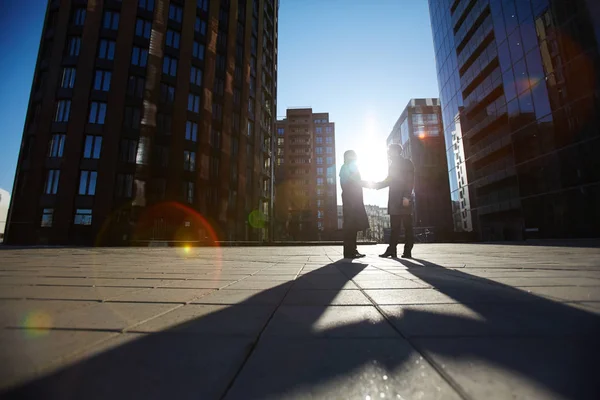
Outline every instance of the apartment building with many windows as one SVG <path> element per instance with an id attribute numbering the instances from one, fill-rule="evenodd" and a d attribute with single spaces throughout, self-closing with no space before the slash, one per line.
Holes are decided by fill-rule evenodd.
<path id="1" fill-rule="evenodd" d="M 274 0 L 147 0 L 63 1 L 51 0 L 48 5 L 19 158 L 7 231 L 7 242 L 17 244 L 125 244 L 140 240 L 264 240 L 268 238 L 272 204 L 272 151 L 276 109 L 278 1 Z"/>
<path id="2" fill-rule="evenodd" d="M 515 240 L 533 236 L 550 238 L 595 237 L 600 234 L 600 166 L 598 155 L 600 151 L 600 2 L 589 0 L 430 0 L 429 4 L 440 94 L 455 231 L 472 232 L 481 240 Z"/>
<path id="3" fill-rule="evenodd" d="M 276 238 L 283 240 L 318 240 L 331 237 L 337 229 L 336 165 L 335 152 L 335 124 L 329 120 L 329 113 L 314 113 L 311 108 L 287 109 L 286 118 L 276 121 L 275 188 L 275 204 Z"/>

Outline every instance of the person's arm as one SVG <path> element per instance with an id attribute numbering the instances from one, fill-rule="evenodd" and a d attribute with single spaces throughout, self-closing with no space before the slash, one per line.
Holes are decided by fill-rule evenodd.
<path id="1" fill-rule="evenodd" d="M 405 180 L 406 184 L 404 194 L 403 192 L 403 197 L 409 201 L 412 199 L 412 193 L 414 189 L 415 176 L 414 171 L 414 165 L 409 159 L 406 162 Z M 407 206 L 406 202 L 403 200 L 403 205 Z"/>
<path id="2" fill-rule="evenodd" d="M 391 165 L 389 168 L 388 166 L 388 175 L 384 180 L 380 182 L 374 183 L 373 188 L 377 189 L 378 190 L 387 187 L 389 187 L 391 182 L 395 179 L 392 167 Z"/>

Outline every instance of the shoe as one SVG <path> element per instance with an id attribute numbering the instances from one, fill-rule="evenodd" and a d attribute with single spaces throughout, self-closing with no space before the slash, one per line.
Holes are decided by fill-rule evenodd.
<path id="1" fill-rule="evenodd" d="M 409 252 L 409 254 L 403 254 L 402 253 L 401 258 L 405 258 L 410 259 L 412 258 L 412 256 Z"/>
<path id="2" fill-rule="evenodd" d="M 387 249 L 383 254 L 379 255 L 379 257 L 386 258 L 390 257 L 392 258 L 396 258 L 397 256 L 397 252 L 389 249 Z"/>
<path id="3" fill-rule="evenodd" d="M 352 254 L 348 255 L 346 254 L 342 257 L 345 259 L 355 259 L 360 257 L 356 254 Z"/>
<path id="4" fill-rule="evenodd" d="M 364 254 L 362 254 L 357 251 L 356 250 L 355 256 L 354 254 L 355 258 L 362 258 L 367 256 Z"/>

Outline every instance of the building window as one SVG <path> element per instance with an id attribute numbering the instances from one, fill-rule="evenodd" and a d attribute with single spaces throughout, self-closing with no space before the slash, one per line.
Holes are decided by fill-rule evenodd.
<path id="1" fill-rule="evenodd" d="M 88 159 L 99 159 L 101 151 L 102 143 L 102 137 L 93 135 L 86 135 L 84 145 L 83 158 Z"/>
<path id="2" fill-rule="evenodd" d="M 63 71 L 61 83 L 61 87 L 64 88 L 72 89 L 74 86 L 75 79 L 76 75 L 76 69 L 74 68 L 64 68 Z"/>
<path id="3" fill-rule="evenodd" d="M 316 139 L 316 144 L 322 144 L 323 142 L 323 138 L 319 136 L 317 136 Z"/>
<path id="4" fill-rule="evenodd" d="M 331 133 L 333 132 L 333 128 L 331 126 L 327 126 L 329 127 L 326 127 L 326 133 Z"/>
<path id="5" fill-rule="evenodd" d="M 95 191 L 97 175 L 97 171 L 92 171 L 82 170 L 80 174 L 80 178 L 78 194 L 81 195 L 95 195 Z"/>
<path id="6" fill-rule="evenodd" d="M 109 91 L 110 87 L 111 80 L 112 74 L 110 71 L 98 70 L 96 70 L 95 75 L 94 86 L 94 90 L 101 91 Z"/>
<path id="7" fill-rule="evenodd" d="M 214 85 L 214 91 L 213 89 L 214 94 L 222 96 L 224 93 L 224 80 L 219 78 L 215 78 Z"/>
<path id="8" fill-rule="evenodd" d="M 220 164 L 219 158 L 214 156 L 210 156 L 209 167 L 209 175 L 211 179 L 213 179 L 218 178 L 219 174 L 219 170 Z"/>
<path id="9" fill-rule="evenodd" d="M 74 219 L 74 224 L 77 225 L 83 225 L 87 226 L 91 225 L 92 221 L 92 210 L 90 209 L 76 209 L 76 211 Z"/>
<path id="10" fill-rule="evenodd" d="M 197 0 L 197 8 L 205 12 L 209 12 L 208 11 L 209 0 Z"/>
<path id="11" fill-rule="evenodd" d="M 277 134 L 280 135 L 284 135 L 285 131 L 285 129 L 283 128 L 277 128 Z"/>
<path id="12" fill-rule="evenodd" d="M 67 122 L 69 121 L 70 113 L 71 101 L 69 100 L 60 100 L 57 102 L 57 106 L 54 121 L 57 122 Z"/>
<path id="13" fill-rule="evenodd" d="M 335 176 L 335 168 L 333 167 L 328 167 L 327 170 L 327 175 L 328 177 L 332 177 Z"/>
<path id="14" fill-rule="evenodd" d="M 191 121 L 187 121 L 186 124 L 186 128 L 185 139 L 190 141 L 195 142 L 197 141 L 198 125 L 197 123 Z"/>
<path id="15" fill-rule="evenodd" d="M 171 104 L 174 102 L 175 88 L 176 87 L 167 84 L 161 83 L 160 100 L 162 103 L 167 104 Z"/>
<path id="16" fill-rule="evenodd" d="M 103 59 L 109 60 L 113 60 L 114 59 L 115 49 L 115 41 L 110 40 L 102 39 L 99 46 L 98 58 Z"/>
<path id="17" fill-rule="evenodd" d="M 158 113 L 157 116 L 157 129 L 158 133 L 165 135 L 170 135 L 171 133 L 171 116 L 167 114 L 162 113 Z"/>
<path id="18" fill-rule="evenodd" d="M 316 160 L 317 165 L 319 165 L 323 164 L 323 158 L 321 157 L 317 157 Z"/>
<path id="19" fill-rule="evenodd" d="M 180 34 L 177 32 L 170 29 L 167 30 L 166 39 L 166 45 L 175 49 L 179 49 L 180 43 Z"/>
<path id="20" fill-rule="evenodd" d="M 148 39 L 150 38 L 151 33 L 152 23 L 149 21 L 139 18 L 136 21 L 135 34 L 136 36 L 141 37 Z"/>
<path id="21" fill-rule="evenodd" d="M 222 119 L 222 105 L 218 103 L 213 103 L 212 106 L 212 116 L 214 120 L 221 121 Z"/>
<path id="22" fill-rule="evenodd" d="M 333 154 L 333 148 L 331 147 L 326 147 L 326 154 Z"/>
<path id="23" fill-rule="evenodd" d="M 317 170 L 317 175 L 323 175 L 323 169 L 322 167 L 318 167 Z"/>
<path id="24" fill-rule="evenodd" d="M 124 126 L 133 129 L 139 129 L 140 127 L 141 116 L 141 112 L 139 107 L 126 107 L 125 110 Z"/>
<path id="25" fill-rule="evenodd" d="M 128 96 L 138 98 L 143 98 L 143 94 L 145 83 L 145 78 L 138 76 L 129 76 L 128 80 L 127 93 Z"/>
<path id="26" fill-rule="evenodd" d="M 250 121 L 248 121 L 247 128 L 247 135 L 248 137 L 252 137 L 254 133 L 254 122 Z"/>
<path id="27" fill-rule="evenodd" d="M 321 147 L 316 147 L 315 152 L 316 150 L 316 154 L 323 154 L 323 148 Z"/>
<path id="28" fill-rule="evenodd" d="M 333 164 L 333 157 L 327 157 L 326 159 L 326 163 L 329 165 Z"/>
<path id="29" fill-rule="evenodd" d="M 333 142 L 333 138 L 331 136 L 327 136 L 329 137 L 326 137 L 326 144 L 332 144 Z"/>
<path id="30" fill-rule="evenodd" d="M 88 123 L 99 124 L 104 124 L 105 120 L 107 104 L 103 102 L 92 102 L 90 108 Z"/>
<path id="31" fill-rule="evenodd" d="M 200 86 L 202 85 L 202 71 L 201 69 L 194 66 L 192 66 L 191 69 L 190 79 L 190 83 Z"/>
<path id="32" fill-rule="evenodd" d="M 317 177 L 317 185 L 322 186 L 324 183 L 324 179 L 319 177 L 318 179 Z"/>
<path id="33" fill-rule="evenodd" d="M 182 8 L 171 4 L 169 7 L 169 19 L 170 19 L 176 22 L 181 23 L 182 21 Z"/>
<path id="34" fill-rule="evenodd" d="M 220 149 L 221 147 L 221 132 L 218 130 L 214 128 L 211 129 L 211 134 L 209 138 L 209 145 L 210 145 L 215 148 Z"/>
<path id="35" fill-rule="evenodd" d="M 226 68 L 226 63 L 225 56 L 221 55 L 222 54 L 217 54 L 216 59 L 216 70 L 220 72 L 224 72 Z"/>
<path id="36" fill-rule="evenodd" d="M 322 133 L 322 127 L 316 127 L 315 129 L 315 133 L 320 134 Z"/>
<path id="37" fill-rule="evenodd" d="M 42 214 L 41 222 L 40 226 L 43 227 L 51 227 L 53 222 L 53 215 L 54 209 L 52 208 L 44 208 Z"/>
<path id="38" fill-rule="evenodd" d="M 169 56 L 165 56 L 163 60 L 163 68 L 162 72 L 165 74 L 172 76 L 176 76 L 177 68 L 177 59 Z"/>
<path id="39" fill-rule="evenodd" d="M 148 58 L 148 50 L 144 48 L 136 47 L 134 47 L 132 51 L 132 59 L 131 63 L 134 65 L 142 67 L 146 67 Z"/>
<path id="40" fill-rule="evenodd" d="M 283 146 L 284 144 L 284 140 L 286 139 L 282 138 L 277 138 L 277 145 L 279 146 Z"/>
<path id="41" fill-rule="evenodd" d="M 126 198 L 131 198 L 133 190 L 133 174 L 117 174 L 116 180 L 116 184 L 115 193 L 117 197 Z"/>
<path id="42" fill-rule="evenodd" d="M 192 151 L 186 151 L 188 150 L 184 151 L 184 170 L 192 172 L 195 171 L 196 157 L 196 153 Z"/>
<path id="43" fill-rule="evenodd" d="M 121 142 L 120 160 L 123 162 L 132 164 L 136 162 L 137 144 L 137 140 L 126 139 L 122 139 Z"/>
<path id="44" fill-rule="evenodd" d="M 44 193 L 47 194 L 56 194 L 57 192 L 60 175 L 60 170 L 48 170 L 46 180 Z"/>
<path id="45" fill-rule="evenodd" d="M 169 149 L 167 146 L 155 145 L 154 150 L 154 157 L 156 161 L 157 164 L 162 167 L 168 167 L 169 155 Z"/>
<path id="46" fill-rule="evenodd" d="M 48 157 L 55 158 L 62 158 L 64 149 L 64 144 L 66 136 L 65 134 L 53 134 L 50 139 L 48 153 Z"/>
<path id="47" fill-rule="evenodd" d="M 73 18 L 73 24 L 76 26 L 83 26 L 85 22 L 86 13 L 86 9 L 84 8 L 77 8 L 74 13 Z"/>
<path id="48" fill-rule="evenodd" d="M 187 202 L 191 204 L 194 202 L 194 186 L 195 186 L 193 182 L 185 182 L 184 181 L 183 186 L 184 197 Z"/>
<path id="49" fill-rule="evenodd" d="M 200 102 L 200 97 L 199 95 L 189 94 L 188 97 L 188 111 L 191 111 L 197 113 L 199 112 Z"/>
<path id="50" fill-rule="evenodd" d="M 200 60 L 204 60 L 205 46 L 202 44 L 196 41 L 194 41 L 193 46 L 193 57 Z"/>
<path id="51" fill-rule="evenodd" d="M 154 9 L 154 0 L 138 0 L 138 7 L 145 10 L 149 11 L 153 11 Z"/>
<path id="52" fill-rule="evenodd" d="M 195 32 L 200 34 L 204 36 L 205 34 L 206 36 L 206 21 L 205 21 L 199 17 L 196 17 L 195 25 L 194 28 Z"/>
<path id="53" fill-rule="evenodd" d="M 335 178 L 333 177 L 327 177 L 327 184 L 334 185 L 335 183 Z"/>
<path id="54" fill-rule="evenodd" d="M 119 20 L 119 13 L 112 11 L 106 11 L 104 12 L 103 23 L 103 28 L 105 29 L 114 30 L 118 30 Z"/>
<path id="55" fill-rule="evenodd" d="M 81 46 L 81 38 L 79 37 L 70 37 L 68 40 L 68 56 L 73 56 L 71 57 L 77 56 L 79 55 Z"/>

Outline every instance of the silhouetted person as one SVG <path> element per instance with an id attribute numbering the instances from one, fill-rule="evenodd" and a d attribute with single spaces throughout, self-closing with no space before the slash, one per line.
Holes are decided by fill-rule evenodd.
<path id="1" fill-rule="evenodd" d="M 379 257 L 397 257 L 397 246 L 402 223 L 404 225 L 405 233 L 405 239 L 404 252 L 401 258 L 412 258 L 411 252 L 414 242 L 411 199 L 414 185 L 414 167 L 412 162 L 402 156 L 403 147 L 398 144 L 391 144 L 388 149 L 388 155 L 389 163 L 388 176 L 384 181 L 374 184 L 375 189 L 380 189 L 389 186 L 388 214 L 390 215 L 391 229 L 389 246 L 385 252 Z"/>
<path id="2" fill-rule="evenodd" d="M 344 244 L 344 258 L 357 258 L 365 256 L 357 251 L 357 232 L 365 230 L 369 228 L 369 223 L 363 200 L 363 187 L 367 186 L 366 182 L 361 180 L 360 172 L 356 163 L 357 159 L 356 152 L 349 150 L 344 153 L 344 164 L 340 171 L 340 182 L 342 190 L 343 216 Z"/>

